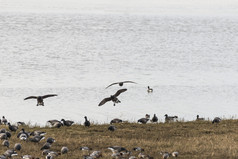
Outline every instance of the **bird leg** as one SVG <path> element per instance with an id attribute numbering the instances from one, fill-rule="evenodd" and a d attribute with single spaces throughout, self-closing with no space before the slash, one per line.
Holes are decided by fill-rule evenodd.
<path id="1" fill-rule="evenodd" d="M 41 105 L 44 106 L 44 102 L 39 102 L 38 101 L 37 106 Z"/>

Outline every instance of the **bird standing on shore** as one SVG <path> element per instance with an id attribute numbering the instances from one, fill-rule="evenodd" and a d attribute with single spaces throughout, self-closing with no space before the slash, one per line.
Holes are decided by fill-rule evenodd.
<path id="1" fill-rule="evenodd" d="M 2 118 L 1 122 L 5 125 L 7 125 L 8 122 L 6 118 L 4 117 L 6 116 L 2 116 Z"/>
<path id="2" fill-rule="evenodd" d="M 75 122 L 70 120 L 61 119 L 61 121 L 64 123 L 62 124 L 66 126 L 70 126 Z"/>
<path id="3" fill-rule="evenodd" d="M 8 125 L 9 130 L 16 132 L 16 130 L 19 128 L 17 126 L 13 125 L 12 126 L 9 122 Z"/>
<path id="4" fill-rule="evenodd" d="M 87 116 L 83 117 L 85 118 L 84 126 L 87 127 L 91 126 L 90 125 L 90 122 L 88 121 Z"/>
<path id="5" fill-rule="evenodd" d="M 25 135 L 27 139 L 30 135 L 30 133 L 29 132 L 25 132 L 25 129 L 23 127 L 19 133 L 18 132 L 17 138 L 21 138 L 19 137 L 24 134 L 24 137 Z"/>
<path id="6" fill-rule="evenodd" d="M 158 118 L 155 113 L 151 121 L 154 122 L 158 122 Z"/>
<path id="7" fill-rule="evenodd" d="M 37 99 L 37 105 L 36 106 L 42 105 L 43 107 L 44 105 L 43 99 L 50 97 L 57 96 L 57 94 L 47 94 L 49 95 L 39 96 L 30 96 L 25 98 L 24 100 L 31 99 Z"/>
<path id="8" fill-rule="evenodd" d="M 150 117 L 150 116 L 151 115 L 147 114 L 146 113 L 145 118 L 141 118 L 136 122 L 139 122 L 143 124 L 145 124 L 149 121 Z"/>
<path id="9" fill-rule="evenodd" d="M 217 117 L 216 116 L 212 122 L 212 124 L 217 123 L 218 124 L 221 120 L 221 118 Z"/>
<path id="10" fill-rule="evenodd" d="M 168 116 L 167 114 L 163 115 L 165 116 L 165 122 L 173 122 L 175 118 L 176 120 L 178 118 L 178 116 Z"/>
<path id="11" fill-rule="evenodd" d="M 112 120 L 111 119 L 110 124 L 117 123 L 121 123 L 123 121 L 120 119 L 116 118 Z"/>
<path id="12" fill-rule="evenodd" d="M 59 120 L 53 119 L 54 120 L 49 120 L 46 122 L 51 124 L 52 127 L 55 123 L 61 122 Z"/>
<path id="13" fill-rule="evenodd" d="M 122 101 L 118 100 L 118 98 L 117 97 L 122 93 L 128 90 L 126 89 L 121 89 L 119 90 L 115 93 L 116 94 L 109 96 L 111 97 L 105 98 L 100 102 L 98 106 L 102 106 L 104 104 L 109 101 L 113 101 L 114 104 L 113 105 L 114 107 L 116 103 L 120 103 Z"/>
<path id="14" fill-rule="evenodd" d="M 197 117 L 196 121 L 200 121 L 205 120 L 204 118 L 200 118 L 198 114 Z"/>
<path id="15" fill-rule="evenodd" d="M 124 83 L 131 83 L 138 84 L 136 82 L 130 81 L 124 81 L 122 82 L 116 82 L 111 84 L 104 89 L 106 89 L 111 86 L 117 84 L 119 84 L 119 86 L 123 86 Z"/>

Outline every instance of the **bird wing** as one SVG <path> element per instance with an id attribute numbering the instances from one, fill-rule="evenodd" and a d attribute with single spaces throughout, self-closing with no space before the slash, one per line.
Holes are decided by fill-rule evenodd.
<path id="1" fill-rule="evenodd" d="M 126 89 L 121 89 L 117 91 L 114 95 L 116 97 L 120 95 L 122 93 L 128 90 Z"/>
<path id="2" fill-rule="evenodd" d="M 28 97 L 27 97 L 23 100 L 32 99 L 37 99 L 37 97 L 35 96 L 30 96 Z"/>
<path id="3" fill-rule="evenodd" d="M 116 82 L 111 84 L 104 89 L 106 89 L 111 86 L 117 84 L 122 83 L 120 82 Z"/>
<path id="4" fill-rule="evenodd" d="M 46 95 L 42 96 L 43 100 L 45 98 L 56 96 L 57 96 L 57 94 L 48 94 L 50 95 Z"/>
<path id="5" fill-rule="evenodd" d="M 130 81 L 123 81 L 123 83 L 133 83 L 138 84 L 136 82 Z"/>
<path id="6" fill-rule="evenodd" d="M 105 98 L 100 102 L 98 106 L 100 106 L 111 100 L 111 98 L 109 97 L 107 98 Z"/>

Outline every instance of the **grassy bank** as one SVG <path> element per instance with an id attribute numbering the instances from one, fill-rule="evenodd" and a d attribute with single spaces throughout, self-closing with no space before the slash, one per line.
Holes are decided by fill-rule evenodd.
<path id="1" fill-rule="evenodd" d="M 103 154 L 103 159 L 107 159 L 111 158 L 111 151 L 106 148 L 110 146 L 121 146 L 130 150 L 134 147 L 141 147 L 145 149 L 144 153 L 154 157 L 156 159 L 161 158 L 160 151 L 166 151 L 170 152 L 177 151 L 179 152 L 179 158 L 200 158 L 198 159 L 205 158 L 238 158 L 238 120 L 224 120 L 217 124 L 213 124 L 209 121 L 164 123 L 158 123 L 154 124 L 150 123 L 146 124 L 128 123 L 114 124 L 118 128 L 113 132 L 107 130 L 109 125 L 92 125 L 91 127 L 87 128 L 81 125 L 74 125 L 70 127 L 53 128 L 47 127 L 39 128 L 41 127 L 34 127 L 24 126 L 25 130 L 28 131 L 38 130 L 48 132 L 45 136 L 47 138 L 37 143 L 33 143 L 29 141 L 21 141 L 16 137 L 22 126 L 20 126 L 17 132 L 11 132 L 12 136 L 9 140 L 11 149 L 15 143 L 22 143 L 22 150 L 18 152 L 19 156 L 29 154 L 41 158 L 45 158 L 42 154 L 40 149 L 48 137 L 52 137 L 56 139 L 56 142 L 52 144 L 51 150 L 60 151 L 61 147 L 66 146 L 69 148 L 69 153 L 65 155 L 61 155 L 56 158 L 60 158 L 77 159 L 88 153 L 80 151 L 80 147 L 85 146 L 91 147 L 94 150 L 100 150 Z M 0 145 L 0 154 L 4 153 L 8 148 Z M 8 129 L 6 125 L 1 125 L 0 127 Z M 133 155 L 135 156 L 139 153 L 132 151 Z"/>

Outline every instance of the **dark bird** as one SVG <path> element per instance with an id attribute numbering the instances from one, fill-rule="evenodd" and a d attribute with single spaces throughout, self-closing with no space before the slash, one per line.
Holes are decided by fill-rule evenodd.
<path id="1" fill-rule="evenodd" d="M 114 104 L 113 103 L 114 107 L 116 103 L 120 103 L 121 101 L 118 100 L 120 99 L 116 98 L 122 93 L 128 90 L 126 89 L 122 89 L 118 90 L 115 94 L 110 96 L 111 97 L 105 98 L 100 102 L 98 106 L 100 106 L 104 104 L 109 101 L 112 101 Z"/>
<path id="2" fill-rule="evenodd" d="M 17 123 L 18 126 L 22 126 L 27 125 L 23 122 L 20 121 L 18 122 Z"/>
<path id="3" fill-rule="evenodd" d="M 31 132 L 30 135 L 35 136 L 43 136 L 47 133 L 43 131 L 34 130 L 36 131 Z"/>
<path id="4" fill-rule="evenodd" d="M 61 148 L 61 154 L 65 154 L 68 153 L 69 149 L 68 148 L 64 146 L 64 147 Z"/>
<path id="5" fill-rule="evenodd" d="M 12 135 L 11 134 L 9 131 L 5 131 L 7 132 L 5 133 L 7 137 L 7 138 L 11 138 Z"/>
<path id="6" fill-rule="evenodd" d="M 9 148 L 9 144 L 10 145 L 8 140 L 4 140 L 2 143 L 2 145 L 7 147 L 8 148 Z"/>
<path id="7" fill-rule="evenodd" d="M 119 84 L 119 86 L 123 86 L 124 83 L 133 83 L 138 84 L 136 82 L 130 81 L 124 81 L 122 82 L 117 82 L 113 83 L 106 87 L 106 89 L 111 86 L 114 85 Z"/>
<path id="8" fill-rule="evenodd" d="M 6 133 L 7 130 L 5 128 L 1 128 L 0 131 L 0 133 Z"/>
<path id="9" fill-rule="evenodd" d="M 61 121 L 54 119 L 52 120 L 48 120 L 47 122 L 51 124 L 52 127 L 55 123 L 57 123 Z"/>
<path id="10" fill-rule="evenodd" d="M 7 149 L 9 150 L 5 151 L 3 155 L 4 155 L 8 158 L 12 158 L 12 156 L 16 156 L 17 154 L 17 152 L 13 149 Z"/>
<path id="11" fill-rule="evenodd" d="M 31 138 L 28 139 L 32 142 L 33 142 L 37 143 L 44 139 L 46 137 L 37 135 Z"/>
<path id="12" fill-rule="evenodd" d="M 42 151 L 42 155 L 45 156 L 49 153 L 50 153 L 50 150 L 48 149 L 46 149 Z"/>
<path id="13" fill-rule="evenodd" d="M 146 113 L 145 118 L 142 118 L 137 121 L 138 122 L 143 123 L 141 124 L 146 124 L 149 120 L 150 119 L 150 115 L 148 113 L 147 115 Z"/>
<path id="14" fill-rule="evenodd" d="M 2 140 L 6 139 L 5 140 L 8 138 L 6 134 L 7 133 L 0 133 L 0 139 Z"/>
<path id="15" fill-rule="evenodd" d="M 212 124 L 217 123 L 218 124 L 221 120 L 219 117 L 215 117 L 213 121 L 212 120 Z"/>
<path id="16" fill-rule="evenodd" d="M 115 129 L 117 128 L 113 125 L 110 125 L 108 128 L 108 130 L 113 131 L 117 130 Z"/>
<path id="17" fill-rule="evenodd" d="M 16 143 L 14 146 L 14 150 L 20 151 L 22 147 L 20 143 Z"/>
<path id="18" fill-rule="evenodd" d="M 119 123 L 124 122 L 120 119 L 116 118 L 112 120 L 111 119 L 110 124 L 116 123 Z"/>
<path id="19" fill-rule="evenodd" d="M 6 118 L 4 117 L 6 116 L 2 116 L 2 118 L 1 122 L 5 125 L 7 125 L 8 122 Z"/>
<path id="20" fill-rule="evenodd" d="M 84 126 L 87 127 L 91 126 L 90 125 L 90 123 L 87 119 L 87 116 L 83 117 L 85 118 Z"/>
<path id="21" fill-rule="evenodd" d="M 57 122 L 53 124 L 55 125 L 51 126 L 55 128 L 59 128 L 64 125 L 60 122 Z"/>
<path id="22" fill-rule="evenodd" d="M 153 91 L 153 89 L 148 86 L 147 92 L 150 93 L 154 92 Z"/>
<path id="23" fill-rule="evenodd" d="M 16 132 L 16 130 L 19 128 L 17 126 L 13 125 L 12 126 L 9 122 L 8 124 L 9 130 Z"/>
<path id="24" fill-rule="evenodd" d="M 62 124 L 66 126 L 70 126 L 75 122 L 70 120 L 61 119 L 61 121 L 64 123 Z"/>
<path id="25" fill-rule="evenodd" d="M 18 133 L 17 137 L 18 139 L 21 135 L 25 134 L 27 138 L 30 136 L 30 132 L 25 132 L 25 129 L 23 127 L 22 130 Z"/>
<path id="26" fill-rule="evenodd" d="M 163 115 L 165 116 L 165 122 L 173 122 L 175 118 L 176 120 L 178 118 L 178 116 L 168 116 L 167 114 Z"/>
<path id="27" fill-rule="evenodd" d="M 200 118 L 198 114 L 197 116 L 197 119 L 195 120 L 199 121 L 206 120 L 204 118 Z"/>
<path id="28" fill-rule="evenodd" d="M 158 118 L 155 113 L 151 121 L 154 122 L 158 122 Z"/>
<path id="29" fill-rule="evenodd" d="M 55 142 L 55 141 L 56 140 L 51 137 L 49 137 L 49 139 L 48 137 L 46 142 L 51 144 Z"/>
<path id="30" fill-rule="evenodd" d="M 139 122 L 143 124 L 145 124 L 150 120 L 147 118 L 142 118 L 137 121 L 138 122 Z"/>
<path id="31" fill-rule="evenodd" d="M 24 100 L 31 99 L 37 99 L 37 105 L 36 106 L 42 105 L 43 107 L 44 105 L 43 99 L 50 97 L 57 96 L 56 94 L 48 94 L 50 95 L 38 96 L 30 96 L 24 99 Z"/>
<path id="32" fill-rule="evenodd" d="M 25 141 L 29 138 L 28 137 L 27 135 L 22 133 L 21 135 L 20 133 L 19 139 Z"/>
<path id="33" fill-rule="evenodd" d="M 140 151 L 140 152 L 144 151 L 144 149 L 140 147 L 136 147 L 132 149 L 135 151 Z"/>
<path id="34" fill-rule="evenodd" d="M 51 145 L 50 143 L 46 142 L 41 148 L 40 150 L 49 149 L 50 149 Z"/>

